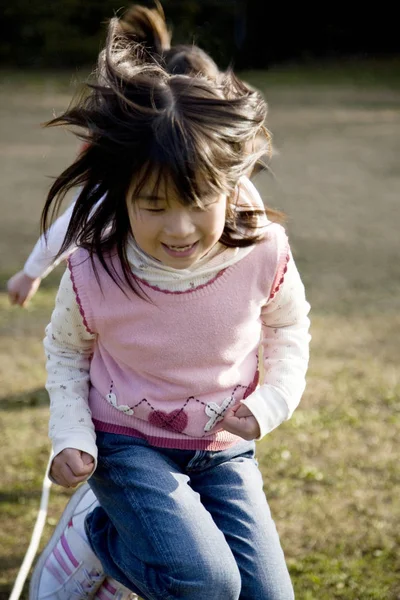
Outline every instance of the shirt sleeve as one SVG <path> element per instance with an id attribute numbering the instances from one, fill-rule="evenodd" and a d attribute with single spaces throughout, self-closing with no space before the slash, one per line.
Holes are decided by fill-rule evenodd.
<path id="1" fill-rule="evenodd" d="M 88 403 L 89 389 L 89 376 L 90 362 L 93 351 L 96 336 L 86 330 L 76 299 L 69 270 L 67 269 L 62 278 L 50 324 L 46 327 L 46 336 L 44 340 L 44 345 L 47 361 L 46 365 L 48 376 L 46 387 L 50 397 L 50 412 L 49 435 L 52 441 L 54 457 L 66 448 L 73 448 L 89 453 L 97 462 L 97 452 L 95 432 Z"/>
<path id="2" fill-rule="evenodd" d="M 55 260 L 63 242 L 67 231 L 76 200 L 76 198 L 69 207 L 51 226 L 48 230 L 46 236 L 42 234 L 36 243 L 24 266 L 24 270 L 25 274 L 32 278 L 44 278 L 61 262 L 71 254 L 75 250 L 75 246 L 72 246 L 64 253 Z"/>
<path id="3" fill-rule="evenodd" d="M 304 287 L 292 256 L 290 254 L 287 271 L 281 286 L 272 299 L 266 303 L 262 310 L 262 339 L 260 348 L 261 354 L 260 358 L 261 384 L 249 397 L 242 401 L 251 411 L 259 424 L 261 434 L 258 440 L 277 427 L 284 421 L 290 418 L 300 401 L 305 388 L 305 379 L 309 358 L 309 344 L 310 340 L 309 329 L 310 322 L 308 316 L 310 307 L 305 297 Z"/>

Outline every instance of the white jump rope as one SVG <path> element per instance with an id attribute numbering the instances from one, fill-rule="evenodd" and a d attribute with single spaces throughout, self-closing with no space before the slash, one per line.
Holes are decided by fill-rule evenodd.
<path id="1" fill-rule="evenodd" d="M 30 543 L 16 578 L 9 600 L 19 600 L 23 587 L 36 554 L 46 520 L 49 496 L 51 486 L 51 482 L 48 476 L 51 462 L 53 457 L 51 452 L 42 485 L 42 491 L 39 510 L 31 538 Z"/>

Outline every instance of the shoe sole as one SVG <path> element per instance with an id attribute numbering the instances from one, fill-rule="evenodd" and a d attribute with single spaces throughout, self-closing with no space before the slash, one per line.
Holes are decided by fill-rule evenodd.
<path id="1" fill-rule="evenodd" d="M 77 506 L 84 496 L 90 489 L 89 485 L 85 482 L 73 495 L 67 504 L 61 517 L 49 541 L 38 560 L 35 566 L 30 583 L 29 592 L 29 600 L 38 600 L 38 595 L 41 575 L 44 566 L 48 558 L 57 544 L 60 538 Z"/>

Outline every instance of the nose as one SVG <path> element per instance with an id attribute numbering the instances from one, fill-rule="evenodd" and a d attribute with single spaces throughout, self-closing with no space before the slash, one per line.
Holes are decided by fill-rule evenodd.
<path id="1" fill-rule="evenodd" d="M 169 215 L 164 227 L 165 233 L 172 238 L 183 239 L 181 240 L 187 239 L 195 232 L 196 228 L 195 224 L 193 221 L 193 215 L 190 210 L 185 207 L 180 207 L 175 210 L 170 211 Z"/>

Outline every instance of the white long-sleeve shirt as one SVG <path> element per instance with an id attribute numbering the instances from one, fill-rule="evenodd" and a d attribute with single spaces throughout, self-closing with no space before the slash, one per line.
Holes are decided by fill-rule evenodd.
<path id="1" fill-rule="evenodd" d="M 46 236 L 42 234 L 37 241 L 23 267 L 24 273 L 33 279 L 46 277 L 50 272 L 72 252 L 74 248 L 68 250 L 56 260 L 55 259 L 60 249 L 66 233 L 76 201 L 75 199 L 68 208 L 51 226 L 48 230 Z"/>

